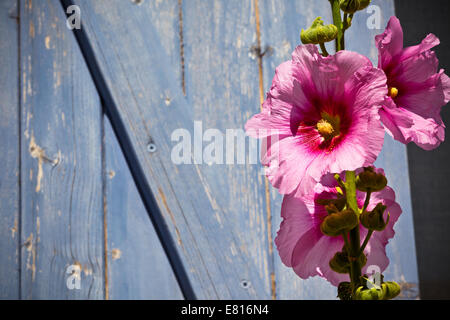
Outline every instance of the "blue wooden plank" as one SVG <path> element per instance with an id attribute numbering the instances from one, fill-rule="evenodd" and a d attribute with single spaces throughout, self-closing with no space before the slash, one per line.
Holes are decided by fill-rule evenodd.
<path id="1" fill-rule="evenodd" d="M 108 299 L 182 299 L 183 297 L 173 272 L 146 211 L 111 126 L 109 120 L 105 117 L 106 197 L 106 206 L 105 211 L 107 215 L 108 253 Z"/>
<path id="2" fill-rule="evenodd" d="M 126 162 L 109 121 L 105 116 L 104 137 L 105 143 L 106 197 L 108 268 L 108 286 L 107 290 L 109 299 L 182 299 L 183 297 L 173 272 L 140 197 Z M 161 39 L 161 43 L 170 58 L 171 64 L 180 84 L 181 80 L 179 29 L 179 9 L 178 0 L 172 1 L 149 1 L 141 3 L 139 13 L 151 21 L 159 33 L 165 35 Z"/>
<path id="3" fill-rule="evenodd" d="M 237 157 L 227 164 L 226 159 L 231 151 L 226 145 L 229 141 L 226 135 L 227 130 L 240 130 L 243 134 L 243 129 L 248 118 L 258 106 L 260 101 L 259 90 L 258 63 L 252 54 L 256 43 L 256 18 L 254 1 L 231 0 L 227 1 L 217 0 L 212 1 L 191 0 L 183 2 L 183 25 L 186 94 L 191 107 L 192 119 L 201 123 L 203 131 L 217 130 L 224 143 L 222 148 L 218 146 L 217 151 L 223 152 L 218 163 L 210 162 L 205 157 L 199 167 L 210 190 L 210 194 L 217 206 L 222 209 L 231 229 L 229 230 L 240 246 L 233 248 L 224 243 L 221 250 L 233 250 L 234 254 L 244 256 L 258 284 L 251 282 L 252 286 L 260 288 L 259 297 L 269 299 L 272 295 L 273 259 L 271 242 L 270 209 L 266 202 L 266 185 L 258 163 L 238 163 Z M 231 281 L 248 283 L 245 273 L 237 272 Z M 240 148 L 248 148 L 250 140 L 246 139 L 243 144 L 236 145 L 236 154 Z M 258 159 L 258 154 L 253 155 Z"/>
<path id="4" fill-rule="evenodd" d="M 2 168 L 0 172 L 0 299 L 16 299 L 20 298 L 19 285 L 20 268 L 19 259 L 19 246 L 20 236 L 19 223 L 20 219 L 19 212 L 19 197 L 20 193 L 19 184 L 19 147 L 19 121 L 18 56 L 18 47 L 17 0 L 7 0 L 0 3 L 0 70 L 3 75 L 0 79 L 0 138 L 3 151 L 0 155 L 0 163 Z"/>
<path id="5" fill-rule="evenodd" d="M 126 151 L 126 157 L 144 200 L 147 208 L 159 209 L 151 213 L 159 236 L 164 239 L 163 243 L 178 277 L 186 274 L 189 282 L 180 281 L 184 293 L 190 293 L 190 285 L 198 298 L 259 298 L 264 291 L 259 285 L 251 266 L 247 263 L 250 259 L 248 252 L 237 256 L 232 248 L 239 248 L 240 242 L 232 235 L 232 225 L 221 208 L 217 206 L 200 168 L 194 165 L 177 165 L 171 161 L 172 140 L 171 135 L 176 129 L 183 128 L 193 133 L 193 123 L 188 113 L 189 107 L 170 67 L 170 62 L 149 19 L 142 19 L 139 14 L 140 7 L 123 1 L 80 1 L 76 2 L 83 13 L 83 33 L 76 33 L 90 64 L 92 73 L 104 97 L 113 126 L 119 133 L 119 141 Z M 236 273 L 253 284 L 244 290 L 240 282 L 236 282 Z M 149 143 L 153 143 L 157 149 L 148 148 Z M 183 264 L 182 268 L 178 263 L 178 258 Z M 170 237 L 166 236 L 167 227 Z"/>
<path id="6" fill-rule="evenodd" d="M 404 212 L 395 227 L 396 235 L 387 247 L 387 252 L 391 262 L 385 273 L 386 278 L 401 282 L 403 286 L 405 297 L 415 298 L 417 294 L 417 270 L 412 219 L 406 150 L 405 146 L 393 141 L 390 137 L 386 137 L 385 144 L 376 164 L 384 168 L 391 185 L 396 191 L 398 200 Z M 276 66 L 289 58 L 296 45 L 300 44 L 299 33 L 300 29 L 309 26 L 316 16 L 322 16 L 327 24 L 332 22 L 329 2 L 324 0 L 315 2 L 305 1 L 290 1 L 260 0 L 262 40 L 263 44 L 273 47 L 273 54 L 264 58 L 264 83 L 266 90 L 269 88 Z M 316 278 L 301 280 L 290 270 L 283 265 L 277 256 L 275 265 L 277 284 L 277 297 L 284 299 L 333 299 L 336 295 L 336 289 L 322 279 Z M 368 56 L 376 65 L 377 53 L 374 44 L 374 36 L 382 32 L 381 29 L 369 29 L 367 21 L 375 12 L 368 8 L 370 12 L 364 11 L 356 13 L 351 27 L 346 34 L 347 49 L 357 51 Z M 377 6 L 381 15 L 380 25 L 383 29 L 389 17 L 394 14 L 393 1 L 374 0 L 371 4 Z M 274 232 L 276 231 L 281 220 L 279 216 L 281 198 L 274 189 L 271 194 L 274 216 Z M 333 45 L 328 45 L 331 53 Z"/>
<path id="7" fill-rule="evenodd" d="M 20 50 L 21 72 L 21 160 L 21 222 L 22 247 L 21 258 L 21 296 L 25 299 L 102 299 L 104 295 L 104 274 L 103 269 L 104 249 L 102 180 L 101 125 L 102 118 L 100 101 L 72 32 L 66 26 L 64 13 L 58 1 L 27 1 L 20 1 Z"/>
<path id="8" fill-rule="evenodd" d="M 285 0 L 258 0 L 261 19 L 261 48 L 269 48 L 268 54 L 263 56 L 264 91 L 267 92 L 270 88 L 276 67 L 281 63 L 291 58 L 291 53 L 300 42 L 300 29 L 310 25 L 317 16 L 321 16 L 327 23 L 332 23 L 330 5 L 327 0 L 314 1 L 302 0 L 297 1 Z M 292 270 L 283 265 L 275 248 L 274 261 L 274 267 L 276 278 L 276 299 L 335 299 L 337 290 L 325 280 L 318 277 L 302 280 Z M 277 190 L 271 187 L 270 192 L 271 197 L 272 223 L 273 239 L 275 237 L 281 221 L 281 205 L 282 197 Z M 255 106 L 254 113 L 259 112 L 259 108 Z"/>

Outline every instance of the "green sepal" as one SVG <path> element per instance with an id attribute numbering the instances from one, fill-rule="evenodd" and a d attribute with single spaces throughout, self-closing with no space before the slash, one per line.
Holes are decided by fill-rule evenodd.
<path id="1" fill-rule="evenodd" d="M 368 289 L 362 286 L 361 286 L 359 287 L 358 287 L 355 293 L 355 300 L 383 300 L 384 298 L 384 291 L 380 288 L 372 287 L 374 288 Z"/>
<path id="2" fill-rule="evenodd" d="M 351 265 L 349 256 L 344 247 L 344 248 L 341 252 L 337 252 L 329 262 L 329 265 L 332 270 L 338 273 L 345 274 L 350 272 L 350 265 Z M 360 254 L 358 258 L 361 268 L 365 265 L 367 261 L 367 256 L 366 258 L 365 254 Z"/>
<path id="3" fill-rule="evenodd" d="M 384 293 L 384 297 L 383 298 L 384 300 L 388 300 L 392 299 L 396 297 L 400 294 L 401 289 L 400 285 L 395 282 L 389 281 L 390 282 L 386 282 L 382 283 L 381 287 Z"/>
<path id="4" fill-rule="evenodd" d="M 350 267 L 350 262 L 348 258 L 348 254 L 345 252 L 337 252 L 334 256 L 329 262 L 329 265 L 332 270 L 338 273 L 345 274 L 349 273 Z"/>
<path id="5" fill-rule="evenodd" d="M 369 230 L 381 231 L 385 229 L 385 228 L 389 222 L 390 215 L 388 213 L 386 221 L 384 221 L 383 214 L 387 207 L 381 203 L 378 203 L 374 209 L 372 211 L 368 212 L 367 211 L 363 212 L 360 216 L 360 220 L 362 225 Z"/>
<path id="6" fill-rule="evenodd" d="M 367 192 L 377 192 L 382 190 L 386 187 L 387 183 L 386 177 L 382 174 L 375 172 L 373 167 L 365 167 L 363 171 L 357 176 L 356 181 L 356 189 L 360 191 Z"/>
<path id="7" fill-rule="evenodd" d="M 355 13 L 357 11 L 365 9 L 369 4 L 370 4 L 371 0 L 340 0 L 339 3 L 341 10 L 346 13 L 351 14 Z"/>
<path id="8" fill-rule="evenodd" d="M 354 298 L 357 300 L 389 300 L 393 299 L 399 295 L 401 291 L 400 285 L 395 282 L 390 281 L 384 282 L 381 274 L 381 285 L 379 286 L 371 283 L 369 284 L 369 280 L 365 279 L 366 281 L 366 285 L 358 287 L 355 293 Z"/>
<path id="9" fill-rule="evenodd" d="M 327 206 L 334 205 L 337 210 L 338 211 L 339 211 L 343 210 L 346 205 L 346 198 L 343 196 L 339 196 L 339 194 L 337 199 L 317 199 L 316 198 L 315 203 L 320 205 Z"/>
<path id="10" fill-rule="evenodd" d="M 307 30 L 302 29 L 300 34 L 300 38 L 303 44 L 319 44 L 332 41 L 336 38 L 338 34 L 338 30 L 335 25 L 331 24 L 325 26 L 323 21 L 321 17 L 317 17 L 312 24 L 310 28 L 306 29 Z"/>
<path id="11" fill-rule="evenodd" d="M 348 209 L 338 212 L 332 213 L 325 217 L 320 227 L 321 231 L 326 235 L 331 236 L 337 236 L 356 227 L 359 223 L 358 217 L 353 210 Z M 331 206 L 327 206 L 327 212 Z"/>

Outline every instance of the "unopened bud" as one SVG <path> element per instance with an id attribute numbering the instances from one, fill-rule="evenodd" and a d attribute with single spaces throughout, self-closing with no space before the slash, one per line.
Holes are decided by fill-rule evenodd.
<path id="1" fill-rule="evenodd" d="M 326 235 L 331 236 L 337 236 L 356 227 L 359 223 L 357 215 L 351 210 L 349 209 L 343 211 L 332 213 L 326 216 L 320 227 L 322 232 Z"/>
<path id="2" fill-rule="evenodd" d="M 345 13 L 352 14 L 356 12 L 357 11 L 365 9 L 369 4 L 370 4 L 371 0 L 340 0 L 339 2 L 341 10 L 345 12 Z"/>
<path id="3" fill-rule="evenodd" d="M 350 269 L 350 265 L 351 263 L 348 254 L 345 249 L 341 252 L 337 252 L 331 260 L 330 259 L 329 265 L 332 270 L 338 273 L 340 273 L 344 274 L 349 273 Z M 363 254 L 361 254 L 358 258 L 360 267 L 362 268 L 366 263 L 367 261 L 367 257 Z M 350 258 L 353 259 L 355 258 Z"/>
<path id="4" fill-rule="evenodd" d="M 301 40 L 303 44 L 318 44 L 328 42 L 336 39 L 338 34 L 338 30 L 336 26 L 332 24 L 325 26 L 323 21 L 321 17 L 317 17 L 312 24 L 310 28 L 306 29 L 307 30 L 302 29 L 300 35 Z"/>
<path id="5" fill-rule="evenodd" d="M 338 273 L 340 273 L 344 274 L 349 273 L 350 267 L 350 262 L 348 258 L 348 254 L 345 252 L 337 252 L 331 260 L 330 259 L 329 265 L 332 270 Z"/>
<path id="6" fill-rule="evenodd" d="M 351 300 L 352 298 L 352 292 L 351 283 L 349 282 L 340 282 L 338 286 L 338 297 L 342 300 Z"/>
<path id="7" fill-rule="evenodd" d="M 384 295 L 383 299 L 385 300 L 389 300 L 394 298 L 399 295 L 399 294 L 401 290 L 400 285 L 395 282 L 384 282 L 383 284 L 382 282 L 381 288 L 383 291 Z"/>
<path id="8" fill-rule="evenodd" d="M 389 221 L 389 213 L 386 222 L 384 220 L 383 215 L 387 207 L 381 203 L 378 203 L 374 209 L 372 211 L 368 212 L 366 211 L 361 214 L 360 217 L 361 224 L 366 228 L 370 230 L 373 230 L 380 231 L 384 230 Z"/>
<path id="9" fill-rule="evenodd" d="M 325 206 L 334 205 L 337 210 L 338 211 L 339 211 L 343 210 L 346 204 L 346 198 L 342 196 L 341 196 L 336 199 L 316 199 L 315 201 L 317 204 Z"/>
<path id="10" fill-rule="evenodd" d="M 372 287 L 374 288 L 368 289 L 362 286 L 361 286 L 359 287 L 358 287 L 355 293 L 355 299 L 358 300 L 383 300 L 384 298 L 384 291 L 380 288 Z"/>
<path id="11" fill-rule="evenodd" d="M 366 167 L 363 172 L 358 175 L 356 179 L 356 188 L 361 191 L 366 192 L 375 192 L 383 190 L 387 184 L 387 179 L 383 174 L 375 172 L 373 167 Z"/>

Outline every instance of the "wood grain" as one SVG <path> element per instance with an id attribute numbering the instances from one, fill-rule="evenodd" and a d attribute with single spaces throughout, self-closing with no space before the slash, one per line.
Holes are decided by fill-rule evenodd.
<path id="1" fill-rule="evenodd" d="M 144 206 L 109 120 L 105 115 L 104 119 L 105 163 L 105 208 L 107 232 L 108 282 L 108 299 L 182 299 L 183 297 L 173 272 Z M 179 48 L 179 7 L 177 1 L 146 1 L 139 6 L 141 14 L 151 21 L 160 34 L 165 34 L 161 39 L 162 46 L 169 55 L 177 80 L 181 85 L 181 74 Z"/>
<path id="2" fill-rule="evenodd" d="M 237 247 L 223 247 L 222 250 L 231 250 L 235 256 L 244 256 L 246 261 L 258 284 L 251 282 L 252 286 L 261 288 L 260 297 L 270 298 L 272 294 L 271 277 L 273 273 L 272 253 L 269 249 L 268 234 L 269 227 L 267 216 L 270 212 L 266 202 L 264 178 L 260 165 L 256 163 L 238 163 L 237 154 L 239 148 L 244 146 L 248 150 L 250 141 L 248 136 L 244 142 L 246 146 L 236 145 L 235 157 L 231 164 L 226 164 L 226 159 L 234 149 L 225 147 L 230 140 L 226 137 L 227 130 L 243 130 L 245 123 L 258 107 L 260 100 L 259 93 L 258 64 L 254 53 L 256 41 L 255 7 L 253 1 L 243 1 L 239 0 L 225 1 L 218 0 L 212 1 L 190 0 L 184 1 L 183 16 L 186 86 L 187 99 L 191 107 L 192 119 L 201 122 L 204 132 L 209 129 L 218 130 L 223 140 L 222 160 L 219 164 L 206 159 L 198 166 L 204 177 L 204 183 L 208 188 L 216 206 L 222 209 L 227 225 L 228 231 L 235 239 Z M 235 283 L 246 281 L 246 275 L 239 272 L 232 276 Z M 203 142 L 205 147 L 210 142 Z M 217 217 L 219 224 L 222 218 Z"/>
<path id="3" fill-rule="evenodd" d="M 0 156 L 1 169 L 0 174 L 0 291 L 0 299 L 18 299 L 20 295 L 19 287 L 20 275 L 20 258 L 19 254 L 20 242 L 20 226 L 19 205 L 20 194 L 19 179 L 20 168 L 19 109 L 19 94 L 18 69 L 19 65 L 18 56 L 18 8 L 16 0 L 9 0 L 0 2 L 0 69 L 3 75 L 0 79 L 0 137 L 2 149 Z"/>
<path id="4" fill-rule="evenodd" d="M 257 298 L 265 293 L 252 267 L 249 263 L 249 253 L 238 255 L 232 249 L 240 247 L 240 243 L 234 236 L 230 222 L 221 208 L 217 206 L 200 168 L 192 165 L 175 165 L 170 159 L 171 149 L 173 145 L 170 138 L 173 131 L 182 127 L 193 133 L 192 118 L 186 113 L 189 109 L 181 89 L 169 68 L 170 62 L 161 47 L 160 41 L 148 19 L 141 20 L 139 14 L 139 6 L 133 6 L 125 2 L 114 1 L 110 6 L 102 2 L 77 1 L 84 13 L 84 31 L 96 57 L 102 79 L 95 75 L 97 84 L 99 84 L 112 106 L 112 123 L 122 134 L 117 137 L 128 152 L 127 157 L 137 160 L 131 168 L 134 177 L 149 207 L 153 206 L 152 194 L 165 222 L 162 222 L 156 212 L 151 212 L 160 238 L 165 232 L 166 225 L 196 295 L 201 298 Z M 236 274 L 242 279 L 248 280 L 253 286 L 243 288 L 240 281 L 236 281 Z M 157 152 L 149 153 L 146 148 L 150 141 L 156 144 Z M 166 250 L 173 267 L 174 256 L 172 250 Z M 175 274 L 181 274 L 179 268 Z M 146 52 L 145 56 L 137 53 Z M 165 246 L 170 239 L 165 239 Z M 122 33 L 127 37 L 119 37 Z"/>
<path id="5" fill-rule="evenodd" d="M 21 174 L 21 236 L 21 296 L 25 299 L 104 299 L 103 220 L 101 138 L 101 124 L 102 118 L 100 101 L 72 32 L 66 27 L 65 16 L 58 2 L 21 0 L 20 7 L 21 114 L 21 157 L 22 161 Z M 69 266 L 79 267 L 80 289 L 71 289 L 67 286 Z"/>
<path id="6" fill-rule="evenodd" d="M 105 200 L 106 204 L 108 243 L 108 299 L 182 299 L 183 297 L 169 263 L 152 224 L 148 216 L 111 126 L 109 120 L 105 117 L 105 135 L 106 175 L 105 179 L 106 187 Z"/>

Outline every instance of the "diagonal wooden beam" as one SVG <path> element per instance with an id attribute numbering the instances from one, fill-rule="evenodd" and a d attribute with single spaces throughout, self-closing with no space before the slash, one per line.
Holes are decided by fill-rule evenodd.
<path id="1" fill-rule="evenodd" d="M 170 64 L 150 21 L 139 15 L 139 7 L 123 1 L 78 1 L 61 0 L 64 9 L 73 4 L 81 7 L 82 29 L 74 31 L 109 117 L 146 208 L 164 247 L 184 295 L 187 299 L 200 298 L 242 299 L 266 298 L 264 285 L 256 274 L 248 254 L 244 252 L 238 254 L 231 248 L 239 248 L 240 244 L 234 235 L 233 226 L 222 209 L 216 205 L 199 165 L 175 165 L 171 160 L 171 133 L 180 127 L 194 133 L 192 119 L 189 113 L 190 107 L 187 103 L 176 78 L 171 71 Z M 236 276 L 248 279 L 253 286 L 243 291 Z"/>

